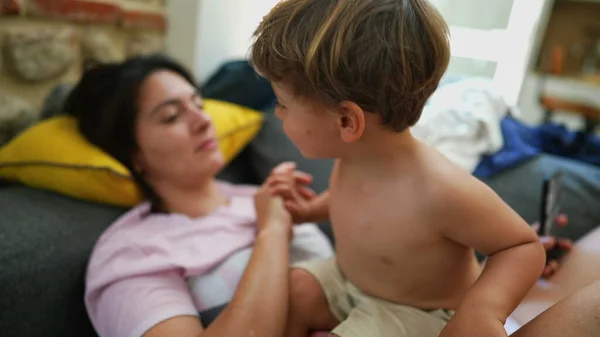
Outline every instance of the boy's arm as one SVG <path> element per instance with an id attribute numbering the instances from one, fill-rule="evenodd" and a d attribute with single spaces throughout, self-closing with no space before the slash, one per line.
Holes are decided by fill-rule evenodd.
<path id="1" fill-rule="evenodd" d="M 476 179 L 455 179 L 447 182 L 441 190 L 434 215 L 441 223 L 443 234 L 451 240 L 473 248 L 489 257 L 482 274 L 466 294 L 457 310 L 457 315 L 466 316 L 473 322 L 474 317 L 487 318 L 504 322 L 523 299 L 541 275 L 545 264 L 545 251 L 536 234 L 524 220 L 506 204 L 488 187 Z"/>
<path id="2" fill-rule="evenodd" d="M 315 222 L 324 222 L 329 221 L 329 190 L 326 190 L 318 196 L 311 202 L 310 210 L 310 221 Z"/>

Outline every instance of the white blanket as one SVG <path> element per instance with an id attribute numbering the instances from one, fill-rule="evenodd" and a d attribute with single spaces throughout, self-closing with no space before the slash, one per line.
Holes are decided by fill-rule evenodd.
<path id="1" fill-rule="evenodd" d="M 410 129 L 416 137 L 434 147 L 456 164 L 471 172 L 475 169 L 483 155 L 496 153 L 503 145 L 503 140 L 500 127 L 500 121 L 506 115 L 508 107 L 501 95 L 494 89 L 491 82 L 483 79 L 469 78 L 439 87 L 429 100 L 418 123 Z"/>

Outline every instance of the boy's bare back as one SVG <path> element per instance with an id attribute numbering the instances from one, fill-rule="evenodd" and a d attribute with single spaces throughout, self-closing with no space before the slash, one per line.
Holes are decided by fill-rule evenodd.
<path id="1" fill-rule="evenodd" d="M 435 151 L 415 141 L 414 153 L 398 154 L 398 158 L 404 160 L 387 168 L 385 173 L 365 172 L 341 161 L 337 161 L 332 174 L 330 188 L 330 215 L 336 239 L 336 257 L 340 268 L 351 283 L 369 295 L 392 302 L 424 309 L 446 308 L 455 309 L 466 292 L 480 274 L 481 269 L 475 258 L 473 249 L 449 240 L 444 234 L 443 226 L 450 221 L 443 215 L 443 208 L 452 207 L 452 203 L 460 200 L 443 198 L 448 179 L 473 185 L 471 176 L 456 167 Z"/>

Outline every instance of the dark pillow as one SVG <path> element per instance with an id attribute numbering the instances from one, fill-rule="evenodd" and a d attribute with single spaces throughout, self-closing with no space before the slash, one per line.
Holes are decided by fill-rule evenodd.
<path id="1" fill-rule="evenodd" d="M 229 182 L 235 184 L 243 184 L 258 185 L 263 181 L 258 178 L 250 164 L 249 165 L 251 155 L 249 146 L 247 146 L 217 175 L 217 179 Z"/>
<path id="2" fill-rule="evenodd" d="M 225 101 L 248 107 L 256 110 L 260 110 L 272 102 L 274 96 L 269 82 L 257 74 L 247 60 L 238 60 L 225 63 L 208 79 L 202 88 L 203 97 L 216 99 Z"/>

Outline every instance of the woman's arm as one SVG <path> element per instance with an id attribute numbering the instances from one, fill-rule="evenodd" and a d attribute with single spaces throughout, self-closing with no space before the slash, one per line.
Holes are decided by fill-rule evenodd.
<path id="1" fill-rule="evenodd" d="M 274 197 L 272 193 L 273 186 L 263 185 L 255 195 L 255 204 L 257 215 L 257 228 L 258 232 L 253 251 L 248 265 L 240 281 L 232 300 L 210 326 L 203 331 L 199 320 L 188 317 L 177 317 L 160 323 L 146 333 L 143 337 L 174 336 L 183 337 L 242 336 L 279 337 L 283 335 L 287 320 L 288 308 L 289 243 L 292 232 L 291 215 L 286 211 L 281 197 Z"/>
<path id="2" fill-rule="evenodd" d="M 258 236 L 251 259 L 232 300 L 226 308 L 204 333 L 202 337 L 217 336 L 263 336 L 268 337 L 283 336 L 288 312 L 289 235 L 287 230 L 281 230 L 277 228 L 273 228 L 262 231 Z"/>
<path id="3" fill-rule="evenodd" d="M 172 318 L 159 323 L 147 332 L 143 337 L 151 337 L 174 336 L 180 337 L 241 336 L 263 336 L 268 337 L 282 336 L 287 318 L 289 255 L 288 231 L 273 227 L 261 231 L 256 240 L 252 256 L 232 300 L 223 311 L 205 331 L 197 317 L 187 316 L 181 316 Z"/>

